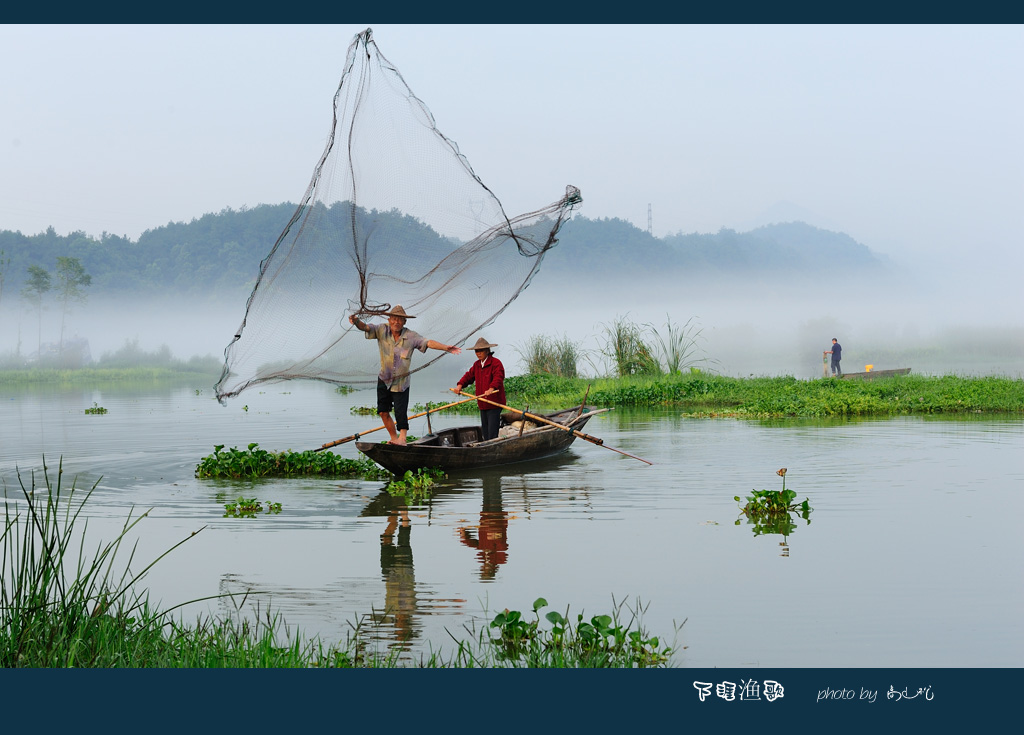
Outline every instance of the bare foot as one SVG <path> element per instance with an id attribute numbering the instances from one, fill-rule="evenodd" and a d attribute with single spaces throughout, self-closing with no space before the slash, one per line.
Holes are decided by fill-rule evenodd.
<path id="1" fill-rule="evenodd" d="M 407 442 L 405 440 L 399 439 L 391 439 L 393 440 L 389 440 L 389 444 L 397 446 L 405 446 Z"/>

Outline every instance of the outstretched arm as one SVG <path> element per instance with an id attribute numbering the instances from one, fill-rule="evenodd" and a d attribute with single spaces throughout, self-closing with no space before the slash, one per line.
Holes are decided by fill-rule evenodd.
<path id="1" fill-rule="evenodd" d="M 350 324 L 354 325 L 358 330 L 365 332 L 369 330 L 367 324 L 354 315 L 350 315 L 349 320 Z"/>
<path id="2" fill-rule="evenodd" d="M 446 352 L 450 354 L 461 354 L 461 348 L 457 346 L 446 346 L 434 340 L 428 340 L 426 344 L 427 348 Z"/>

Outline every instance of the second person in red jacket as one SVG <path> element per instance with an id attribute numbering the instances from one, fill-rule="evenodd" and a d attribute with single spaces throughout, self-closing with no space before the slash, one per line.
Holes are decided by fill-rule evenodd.
<path id="1" fill-rule="evenodd" d="M 489 343 L 481 336 L 473 347 L 477 359 L 456 386 L 456 391 L 462 391 L 464 387 L 475 384 L 475 396 L 485 397 L 496 403 L 505 404 L 506 400 L 504 385 L 505 372 L 502 363 L 494 355 L 492 349 L 498 345 Z M 486 402 L 478 400 L 478 407 L 480 411 L 483 441 L 498 437 L 501 408 Z"/>

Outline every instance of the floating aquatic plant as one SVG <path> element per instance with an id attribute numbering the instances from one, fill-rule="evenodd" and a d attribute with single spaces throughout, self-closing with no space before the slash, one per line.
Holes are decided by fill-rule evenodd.
<path id="1" fill-rule="evenodd" d="M 409 500 L 423 500 L 430 497 L 433 487 L 438 480 L 446 478 L 445 472 L 437 468 L 419 468 L 414 472 L 408 469 L 402 478 L 394 480 L 387 485 L 386 491 L 393 496 L 401 496 Z"/>
<path id="2" fill-rule="evenodd" d="M 236 500 L 225 504 L 225 517 L 254 517 L 258 514 L 264 512 L 263 502 L 255 498 L 245 498 L 241 496 Z M 266 513 L 281 513 L 282 505 L 278 502 L 266 502 Z"/>
<path id="3" fill-rule="evenodd" d="M 796 502 L 797 493 L 786 488 L 786 480 L 787 468 L 780 468 L 776 474 L 782 477 L 782 489 L 778 491 L 766 490 L 752 490 L 752 494 L 746 498 L 746 503 L 740 508 L 750 524 L 754 525 L 754 535 L 778 533 L 787 536 L 797 528 L 790 514 L 795 513 L 809 523 L 809 515 L 812 510 L 806 497 L 800 504 Z M 734 500 L 742 503 L 740 496 L 734 496 Z M 740 520 L 736 520 L 736 525 L 740 525 Z"/>
<path id="4" fill-rule="evenodd" d="M 571 666 L 575 667 L 624 668 L 644 668 L 665 666 L 674 651 L 674 647 L 663 645 L 658 637 L 648 635 L 641 626 L 633 627 L 644 610 L 632 611 L 632 618 L 624 624 L 621 620 L 621 602 L 611 615 L 595 615 L 585 622 L 583 614 L 577 614 L 575 626 L 569 615 L 550 610 L 543 618 L 552 625 L 549 632 L 540 628 L 540 610 L 549 604 L 544 598 L 539 598 L 533 603 L 534 621 L 525 621 L 521 612 L 506 610 L 495 616 L 489 627 L 498 633 L 489 637 L 499 661 L 515 661 L 527 666 L 550 667 Z"/>
<path id="5" fill-rule="evenodd" d="M 749 517 L 762 517 L 791 512 L 809 513 L 812 509 L 807 498 L 800 503 L 795 503 L 796 493 L 786 488 L 785 483 L 787 468 L 781 468 L 776 472 L 782 479 L 782 487 L 781 491 L 761 490 L 752 490 L 752 495 L 747 496 L 747 503 L 741 507 L 743 513 Z M 739 496 L 734 496 L 734 500 L 741 501 Z"/>
<path id="6" fill-rule="evenodd" d="M 195 470 L 196 477 L 212 478 L 249 479 L 259 477 L 319 476 L 352 477 L 369 480 L 387 479 L 392 475 L 368 459 L 359 460 L 344 458 L 329 452 L 317 452 L 313 450 L 274 452 L 260 449 L 258 443 L 249 443 L 247 450 L 240 450 L 234 447 L 225 451 L 223 445 L 215 445 L 213 454 L 202 458 Z"/>

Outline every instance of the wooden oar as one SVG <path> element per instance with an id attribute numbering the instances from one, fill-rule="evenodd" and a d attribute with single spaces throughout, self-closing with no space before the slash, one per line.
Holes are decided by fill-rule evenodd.
<path id="1" fill-rule="evenodd" d="M 615 448 L 605 445 L 602 439 L 588 435 L 584 433 L 540 416 L 525 412 L 497 402 L 493 401 L 481 396 L 470 396 L 477 400 L 485 402 L 494 406 L 502 408 L 531 419 L 569 432 L 578 437 L 595 444 L 646 463 L 651 466 L 653 463 L 644 459 Z M 451 388 L 449 390 L 460 395 L 469 396 L 467 393 Z"/>
<path id="2" fill-rule="evenodd" d="M 317 449 L 312 451 L 316 452 L 320 451 L 358 439 L 363 435 L 386 428 L 385 424 L 371 429 L 357 433 L 352 435 L 323 445 Z M 458 401 L 434 408 L 431 408 L 426 411 L 418 413 L 408 417 L 410 419 L 416 418 L 451 407 L 465 403 L 475 399 L 475 396 L 468 399 Z"/>

